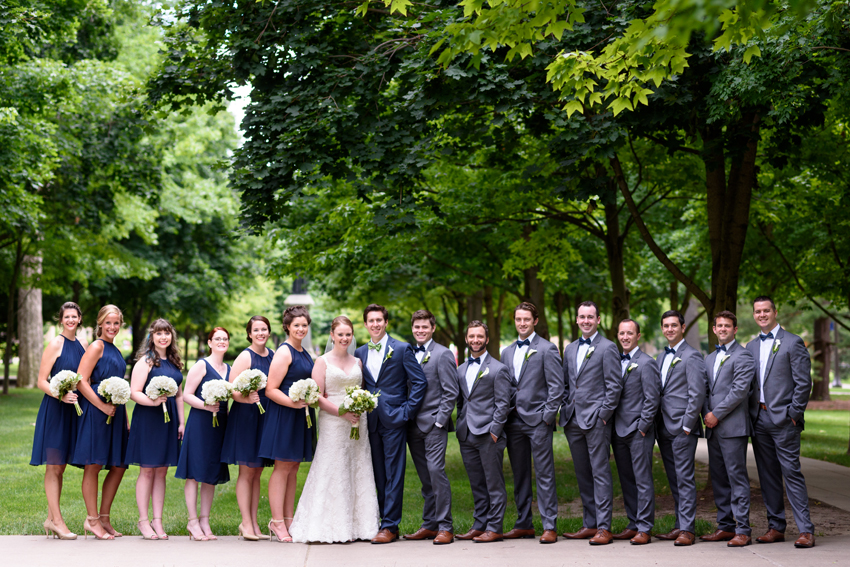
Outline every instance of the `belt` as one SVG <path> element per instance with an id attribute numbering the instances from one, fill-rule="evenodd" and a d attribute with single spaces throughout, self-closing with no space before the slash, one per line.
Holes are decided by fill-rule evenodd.
<path id="1" fill-rule="evenodd" d="M 767 411 L 767 408 L 765 404 L 763 403 L 759 403 L 760 410 L 761 409 Z"/>

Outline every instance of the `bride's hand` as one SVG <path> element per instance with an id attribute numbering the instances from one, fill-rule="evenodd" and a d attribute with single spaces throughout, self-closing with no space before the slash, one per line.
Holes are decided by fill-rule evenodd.
<path id="1" fill-rule="evenodd" d="M 359 422 L 359 418 L 360 418 L 359 414 L 350 413 L 346 413 L 341 416 L 342 417 L 351 423 L 351 425 L 357 425 Z"/>

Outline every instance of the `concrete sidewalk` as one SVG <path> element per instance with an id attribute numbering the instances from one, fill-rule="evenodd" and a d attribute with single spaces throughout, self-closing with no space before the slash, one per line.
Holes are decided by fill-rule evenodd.
<path id="1" fill-rule="evenodd" d="M 801 457 L 801 465 L 803 474 L 806 480 L 809 498 L 823 502 L 846 511 L 850 511 L 850 468 L 819 460 Z M 758 475 L 752 445 L 748 449 L 748 456 L 747 466 L 750 480 L 758 483 Z M 706 439 L 700 438 L 698 444 L 696 455 L 698 461 L 708 464 L 708 449 Z"/>
<path id="2" fill-rule="evenodd" d="M 209 542 L 194 542 L 185 537 L 173 537 L 167 541 L 146 541 L 137 536 L 125 537 L 112 541 L 77 540 L 73 541 L 48 540 L 41 536 L 2 536 L 2 565 L 15 566 L 109 567 L 162 566 L 197 567 L 229 566 L 246 567 L 284 566 L 329 567 L 368 565 L 372 567 L 393 566 L 534 567 L 591 564 L 595 567 L 655 567 L 659 565 L 706 565 L 783 567 L 821 567 L 831 565 L 847 565 L 850 551 L 850 535 L 818 539 L 815 549 L 795 549 L 792 542 L 763 545 L 756 544 L 740 549 L 728 549 L 724 543 L 699 543 L 687 548 L 675 548 L 672 543 L 655 540 L 648 546 L 633 546 L 625 542 L 616 542 L 607 546 L 593 547 L 582 541 L 561 541 L 552 545 L 541 545 L 535 540 L 518 540 L 491 544 L 457 543 L 437 547 L 428 542 L 401 542 L 377 546 L 365 542 L 329 545 L 286 544 L 263 542 L 247 542 L 232 536 Z"/>

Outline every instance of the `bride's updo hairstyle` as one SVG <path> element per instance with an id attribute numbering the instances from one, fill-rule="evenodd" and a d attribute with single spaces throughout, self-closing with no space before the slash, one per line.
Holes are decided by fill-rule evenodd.
<path id="1" fill-rule="evenodd" d="M 290 334 L 289 330 L 289 326 L 297 317 L 303 317 L 307 320 L 307 324 L 310 325 L 312 321 L 307 307 L 299 305 L 289 306 L 284 312 L 282 324 L 284 332 L 288 335 Z"/>
<path id="2" fill-rule="evenodd" d="M 347 326 L 353 331 L 354 330 L 353 325 L 349 318 L 345 316 L 339 316 L 334 318 L 331 325 L 331 335 L 335 331 L 337 327 L 343 326 Z"/>

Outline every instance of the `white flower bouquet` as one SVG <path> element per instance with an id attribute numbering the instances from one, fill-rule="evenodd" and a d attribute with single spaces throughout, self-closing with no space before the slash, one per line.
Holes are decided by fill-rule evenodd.
<path id="1" fill-rule="evenodd" d="M 74 372 L 67 370 L 63 370 L 54 375 L 49 382 L 51 394 L 58 399 L 61 400 L 66 394 L 75 390 L 82 376 Z M 78 402 L 73 402 L 78 416 L 82 416 L 82 411 Z"/>
<path id="2" fill-rule="evenodd" d="M 220 402 L 225 402 L 232 397 L 232 392 L 233 388 L 229 381 L 216 379 L 208 381 L 204 384 L 201 390 L 201 397 L 206 405 L 213 405 Z M 217 427 L 219 424 L 217 417 L 217 412 L 213 412 L 213 427 Z"/>
<path id="3" fill-rule="evenodd" d="M 290 387 L 288 396 L 294 401 L 305 401 L 308 407 L 304 407 L 308 428 L 312 428 L 312 421 L 309 412 L 309 407 L 316 407 L 321 395 L 317 384 L 313 379 L 309 378 L 294 382 Z"/>
<path id="4" fill-rule="evenodd" d="M 354 413 L 359 415 L 373 411 L 377 406 L 378 399 L 380 392 L 373 394 L 368 391 L 355 386 L 351 386 L 346 389 L 346 394 L 341 407 L 347 412 Z M 360 434 L 359 424 L 352 427 L 350 433 L 350 439 L 360 440 Z"/>
<path id="5" fill-rule="evenodd" d="M 98 385 L 97 392 L 108 403 L 115 405 L 124 405 L 129 401 L 131 392 L 129 384 L 124 378 L 118 377 L 111 377 L 104 380 Z M 107 420 L 107 424 L 112 424 L 112 416 L 108 416 Z"/>
<path id="6" fill-rule="evenodd" d="M 255 369 L 248 369 L 239 374 L 232 384 L 233 390 L 238 392 L 243 396 L 247 397 L 250 393 L 255 392 L 266 387 L 267 382 L 267 378 L 266 374 L 259 370 Z M 266 413 L 259 401 L 256 404 L 259 410 L 260 414 Z"/>
<path id="7" fill-rule="evenodd" d="M 178 393 L 178 386 L 175 380 L 169 377 L 163 375 L 152 377 L 145 389 L 145 395 L 152 400 L 157 400 L 160 396 L 173 397 Z M 172 421 L 168 413 L 166 404 L 164 402 L 162 405 L 164 416 L 164 423 Z"/>

